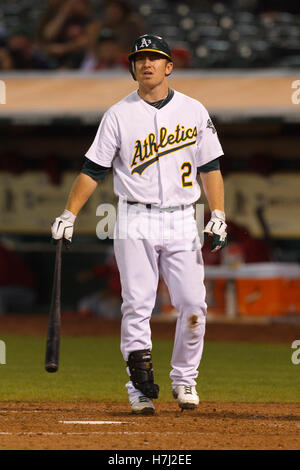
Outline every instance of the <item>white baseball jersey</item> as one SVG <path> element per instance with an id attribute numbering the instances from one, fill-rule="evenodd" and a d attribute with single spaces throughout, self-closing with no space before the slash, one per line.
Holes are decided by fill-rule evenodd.
<path id="1" fill-rule="evenodd" d="M 113 167 L 114 177 L 114 190 L 117 196 L 131 201 L 148 204 L 153 204 L 163 208 L 171 207 L 183 204 L 192 204 L 200 198 L 200 187 L 196 180 L 197 168 L 223 155 L 222 149 L 216 131 L 204 106 L 199 102 L 179 92 L 175 91 L 172 99 L 160 109 L 155 108 L 140 98 L 139 93 L 135 91 L 108 109 L 100 123 L 96 136 L 86 155 L 88 159 L 104 167 Z"/>

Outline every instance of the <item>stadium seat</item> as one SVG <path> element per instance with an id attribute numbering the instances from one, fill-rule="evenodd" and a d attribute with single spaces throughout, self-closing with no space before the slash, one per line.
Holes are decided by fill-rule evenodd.
<path id="1" fill-rule="evenodd" d="M 293 55 L 286 57 L 285 57 L 274 62 L 274 66 L 288 68 L 292 68 L 299 69 L 300 67 L 300 56 L 299 54 L 297 55 Z M 300 51 L 300 47 L 299 45 L 299 49 Z"/>
<path id="2" fill-rule="evenodd" d="M 218 24 L 218 18 L 217 16 L 210 13 L 206 13 L 200 12 L 202 13 L 197 13 L 193 15 L 194 18 L 196 22 L 199 26 L 217 26 Z"/>
<path id="3" fill-rule="evenodd" d="M 143 4 L 139 6 L 139 10 L 140 14 L 148 20 L 148 18 L 147 17 L 151 15 L 152 11 L 152 6 L 150 2 L 146 3 L 143 3 Z"/>
<path id="4" fill-rule="evenodd" d="M 176 10 L 175 8 L 177 14 L 182 17 L 189 15 L 190 9 L 189 5 L 185 4 L 179 4 L 178 6 L 177 4 Z"/>
<path id="5" fill-rule="evenodd" d="M 193 62 L 195 66 L 203 68 L 206 67 L 222 67 L 227 68 L 229 63 L 231 54 L 231 47 L 229 42 L 220 40 L 206 40 L 199 43 L 195 50 L 194 54 L 195 54 Z"/>
<path id="6" fill-rule="evenodd" d="M 168 38 L 168 42 L 170 46 L 171 46 L 173 42 L 183 41 L 185 36 L 182 30 L 176 26 L 175 26 L 164 25 L 159 27 L 159 34 L 164 37 Z"/>
<path id="7" fill-rule="evenodd" d="M 242 11 L 238 12 L 237 12 L 233 15 L 234 17 L 235 23 L 240 24 L 255 24 L 256 20 L 256 16 L 253 13 Z"/>
<path id="8" fill-rule="evenodd" d="M 155 14 L 151 14 L 151 15 L 148 19 L 149 24 L 157 29 L 161 28 L 159 27 L 162 26 L 169 26 L 173 24 L 173 18 L 171 14 L 166 14 L 168 13 L 163 14 L 157 13 L 153 13 Z"/>
<path id="9" fill-rule="evenodd" d="M 216 26 L 204 26 L 195 29 L 188 34 L 187 38 L 191 43 L 195 43 L 205 39 L 217 40 L 222 38 L 223 37 L 223 33 L 222 29 Z"/>

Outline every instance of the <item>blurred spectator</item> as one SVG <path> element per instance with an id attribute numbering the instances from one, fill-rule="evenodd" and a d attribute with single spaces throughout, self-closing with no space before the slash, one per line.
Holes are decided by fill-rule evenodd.
<path id="1" fill-rule="evenodd" d="M 8 50 L 5 46 L 1 44 L 0 47 L 0 70 L 12 70 L 13 68 L 13 62 L 10 54 Z"/>
<path id="2" fill-rule="evenodd" d="M 12 68 L 12 63 L 11 58 L 7 50 L 7 37 L 5 29 L 1 23 L 0 24 L 0 70 L 11 70 Z"/>
<path id="3" fill-rule="evenodd" d="M 0 244 L 0 315 L 11 312 L 23 311 L 29 309 L 34 305 L 36 298 L 36 279 L 30 268 L 24 260 L 15 252 L 7 248 L 4 244 Z"/>
<path id="4" fill-rule="evenodd" d="M 111 250 L 109 250 L 106 261 L 98 264 L 87 270 L 80 272 L 77 277 L 78 282 L 82 283 L 97 279 L 104 282 L 104 286 L 97 291 L 90 294 L 84 297 L 78 302 L 77 309 L 77 314 L 82 317 L 87 317 L 98 316 L 106 318 L 121 318 L 121 306 L 122 302 L 120 276 L 114 254 Z M 172 313 L 174 309 L 170 304 L 170 299 L 167 288 L 163 280 L 160 277 L 156 301 L 152 314 L 160 314 L 158 313 L 168 314 Z"/>
<path id="5" fill-rule="evenodd" d="M 191 65 L 191 56 L 190 52 L 186 47 L 182 46 L 177 46 L 172 49 L 172 56 L 175 70 L 176 69 L 182 69 L 189 68 Z"/>
<path id="6" fill-rule="evenodd" d="M 5 70 L 45 70 L 53 68 L 54 65 L 43 52 L 38 50 L 34 43 L 31 40 L 30 36 L 25 32 L 20 31 L 10 35 L 7 39 L 5 49 L 2 49 L 2 55 L 0 52 L 1 68 Z"/>
<path id="7" fill-rule="evenodd" d="M 82 71 L 87 72 L 106 69 L 128 69 L 128 61 L 127 54 L 123 54 L 116 35 L 112 29 L 103 29 L 100 33 L 96 42 L 96 43 L 87 54 L 80 67 Z"/>
<path id="8" fill-rule="evenodd" d="M 105 262 L 97 265 L 88 270 L 80 272 L 78 275 L 78 282 L 85 282 L 97 279 L 105 281 L 105 286 L 97 291 L 81 299 L 78 304 L 77 310 L 80 316 L 86 317 L 93 316 L 100 316 L 109 318 L 120 317 L 121 313 L 121 287 L 118 268 L 113 253 L 110 251 Z"/>
<path id="9" fill-rule="evenodd" d="M 97 26 L 93 36 L 96 38 L 100 31 L 106 28 L 112 29 L 115 33 L 118 39 L 122 52 L 127 53 L 129 52 L 136 38 L 141 35 L 147 33 L 147 26 L 143 17 L 134 9 L 133 9 L 129 0 L 106 0 L 104 4 L 104 13 L 97 22 Z"/>
<path id="10" fill-rule="evenodd" d="M 40 46 L 51 58 L 55 59 L 59 68 L 78 68 L 83 59 L 87 47 L 88 47 L 90 38 L 89 33 L 89 27 L 94 23 L 94 16 L 90 0 L 48 0 L 48 8 L 40 20 L 38 31 L 38 37 Z"/>

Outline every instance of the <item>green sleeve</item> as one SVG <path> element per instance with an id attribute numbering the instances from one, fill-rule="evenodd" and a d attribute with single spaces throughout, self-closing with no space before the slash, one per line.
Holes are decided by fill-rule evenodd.
<path id="1" fill-rule="evenodd" d="M 81 173 L 87 174 L 87 175 L 96 180 L 100 180 L 103 181 L 108 173 L 110 172 L 111 168 L 112 167 L 104 167 L 95 163 L 87 158 L 86 157 L 81 170 Z"/>
<path id="2" fill-rule="evenodd" d="M 211 171 L 218 170 L 220 170 L 220 161 L 219 157 L 211 161 L 206 164 L 199 167 L 197 167 L 197 172 L 198 174 L 202 172 L 207 173 Z"/>

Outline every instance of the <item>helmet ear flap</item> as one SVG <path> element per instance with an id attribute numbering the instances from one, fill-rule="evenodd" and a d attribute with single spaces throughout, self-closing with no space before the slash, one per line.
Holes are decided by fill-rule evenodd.
<path id="1" fill-rule="evenodd" d="M 134 59 L 130 59 L 129 68 L 131 74 L 134 80 L 136 81 L 136 79 L 134 67 Z"/>

